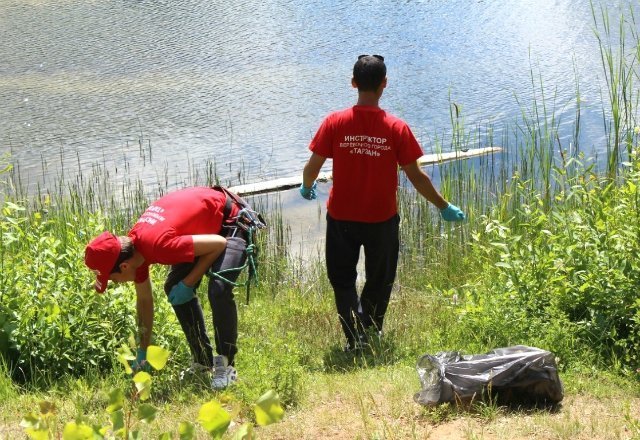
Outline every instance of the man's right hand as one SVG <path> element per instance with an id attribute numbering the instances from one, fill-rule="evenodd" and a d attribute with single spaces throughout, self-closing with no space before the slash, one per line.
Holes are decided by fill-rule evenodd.
<path id="1" fill-rule="evenodd" d="M 299 191 L 302 197 L 308 200 L 313 200 L 317 198 L 316 189 L 317 185 L 316 181 L 314 181 L 311 187 L 305 187 L 303 182 L 301 185 L 299 189 Z"/>
<path id="2" fill-rule="evenodd" d="M 184 303 L 188 302 L 195 297 L 195 293 L 193 288 L 186 285 L 181 281 L 173 286 L 168 296 L 168 299 L 171 304 L 175 306 L 184 304 Z"/>

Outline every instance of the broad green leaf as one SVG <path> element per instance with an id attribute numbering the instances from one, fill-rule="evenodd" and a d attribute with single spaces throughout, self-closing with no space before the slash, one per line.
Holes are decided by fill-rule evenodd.
<path id="1" fill-rule="evenodd" d="M 170 353 L 166 350 L 160 347 L 153 345 L 147 346 L 147 360 L 151 365 L 151 366 L 157 370 L 160 370 L 165 367 Z"/>
<path id="2" fill-rule="evenodd" d="M 49 431 L 46 429 L 38 429 L 28 428 L 27 427 L 26 432 L 29 437 L 34 440 L 49 440 Z"/>
<path id="3" fill-rule="evenodd" d="M 20 424 L 21 427 L 26 428 L 32 428 L 38 426 L 38 425 L 40 421 L 40 417 L 32 413 L 30 413 L 23 417 L 23 418 Z"/>
<path id="4" fill-rule="evenodd" d="M 150 396 L 152 378 L 148 373 L 141 371 L 136 374 L 133 378 L 135 385 L 138 390 L 140 399 L 143 400 L 147 400 Z"/>
<path id="5" fill-rule="evenodd" d="M 172 436 L 171 433 L 162 433 L 158 438 L 158 440 L 172 440 Z"/>
<path id="6" fill-rule="evenodd" d="M 9 201 L 5 201 L 5 205 L 9 208 L 18 211 L 23 211 L 26 209 L 22 206 L 21 206 Z"/>
<path id="7" fill-rule="evenodd" d="M 226 431 L 232 420 L 226 410 L 224 410 L 219 402 L 213 400 L 201 406 L 198 417 L 198 420 L 205 430 L 209 432 L 214 438 L 221 438 Z"/>
<path id="8" fill-rule="evenodd" d="M 89 440 L 94 438 L 94 432 L 91 426 L 84 424 L 85 423 L 68 422 L 64 427 L 62 439 L 65 440 Z"/>
<path id="9" fill-rule="evenodd" d="M 120 363 L 124 365 L 126 374 L 131 375 L 133 372 L 126 355 L 121 354 L 117 354 L 117 359 Z"/>
<path id="10" fill-rule="evenodd" d="M 143 437 L 140 431 L 138 430 L 134 431 L 130 431 L 129 433 L 128 440 L 143 440 Z"/>
<path id="11" fill-rule="evenodd" d="M 158 410 L 153 406 L 147 403 L 143 403 L 138 406 L 138 418 L 144 422 L 149 423 L 154 420 Z"/>
<path id="12" fill-rule="evenodd" d="M 248 423 L 245 423 L 239 427 L 235 432 L 231 440 L 250 440 L 254 439 L 254 434 L 252 425 Z"/>
<path id="13" fill-rule="evenodd" d="M 192 440 L 194 435 L 194 426 L 192 423 L 188 422 L 180 422 L 178 429 L 179 436 L 180 440 Z"/>
<path id="14" fill-rule="evenodd" d="M 110 392 L 109 397 L 109 404 L 106 409 L 107 413 L 112 413 L 119 410 L 123 408 L 124 402 L 124 394 L 122 390 L 118 389 L 115 389 Z"/>
<path id="15" fill-rule="evenodd" d="M 284 414 L 284 410 L 280 403 L 278 394 L 273 390 L 269 390 L 259 398 L 254 407 L 254 411 L 256 416 L 256 422 L 262 426 L 268 425 L 282 420 Z"/>
<path id="16" fill-rule="evenodd" d="M 97 439 L 98 438 L 106 438 L 107 434 L 108 430 L 109 432 L 109 427 L 107 426 L 102 426 L 94 425 L 94 430 L 98 435 Z"/>
<path id="17" fill-rule="evenodd" d="M 501 249 L 505 251 L 508 251 L 508 247 L 506 243 L 498 242 L 491 242 L 490 245 L 497 248 Z"/>
<path id="18" fill-rule="evenodd" d="M 112 425 L 114 433 L 124 428 L 125 424 L 124 423 L 124 414 L 122 409 L 120 409 L 110 414 L 110 418 Z"/>

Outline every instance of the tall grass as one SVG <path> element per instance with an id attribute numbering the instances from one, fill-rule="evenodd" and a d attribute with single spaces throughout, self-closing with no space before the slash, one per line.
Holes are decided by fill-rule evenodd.
<path id="1" fill-rule="evenodd" d="M 625 15 L 620 13 L 615 34 L 609 12 L 604 6 L 597 7 L 590 1 L 594 23 L 596 24 L 595 33 L 599 43 L 602 65 L 607 87 L 608 106 L 611 116 L 610 120 L 605 120 L 605 126 L 608 136 L 608 166 L 607 171 L 610 177 L 614 177 L 618 169 L 618 164 L 623 154 L 630 155 L 634 147 L 634 129 L 638 124 L 637 114 L 640 95 L 634 81 L 638 79 L 638 63 L 639 59 L 638 32 L 633 8 Z M 636 44 L 630 49 L 628 44 Z M 617 33 L 617 41 L 614 40 Z"/>

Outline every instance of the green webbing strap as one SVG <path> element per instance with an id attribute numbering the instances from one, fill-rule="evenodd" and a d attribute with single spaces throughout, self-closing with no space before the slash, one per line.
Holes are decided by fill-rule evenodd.
<path id="1" fill-rule="evenodd" d="M 246 285 L 247 289 L 246 302 L 247 306 L 249 303 L 251 280 L 255 278 L 255 284 L 258 284 L 258 278 L 257 265 L 255 260 L 257 255 L 257 247 L 253 242 L 253 238 L 255 227 L 252 226 L 247 229 L 247 246 L 245 250 L 247 257 L 244 264 L 240 267 L 234 268 L 230 268 L 216 272 L 215 272 L 210 268 L 206 274 L 207 276 L 215 278 L 236 287 L 241 287 Z M 249 267 L 247 281 L 243 283 L 234 282 L 224 277 L 223 274 L 236 271 L 240 272 L 248 266 Z"/>

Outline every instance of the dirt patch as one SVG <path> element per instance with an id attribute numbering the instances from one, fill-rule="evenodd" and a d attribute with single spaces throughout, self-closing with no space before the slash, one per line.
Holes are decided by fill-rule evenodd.
<path id="1" fill-rule="evenodd" d="M 338 440 L 369 439 L 433 439 L 444 440 L 475 439 L 495 440 L 564 439 L 590 440 L 595 439 L 640 439 L 640 399 L 634 398 L 622 402 L 618 399 L 596 399 L 583 396 L 568 396 L 556 411 L 539 410 L 527 411 L 518 411 L 501 408 L 488 408 L 485 414 L 451 410 L 447 420 L 442 421 L 434 420 L 434 415 L 415 403 L 409 398 L 401 402 L 394 398 L 386 399 L 384 394 L 367 394 L 344 396 L 343 395 L 325 396 L 307 409 L 291 413 L 282 423 L 259 429 L 259 437 L 265 439 L 327 439 Z"/>

